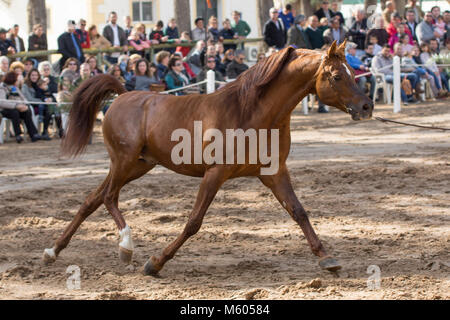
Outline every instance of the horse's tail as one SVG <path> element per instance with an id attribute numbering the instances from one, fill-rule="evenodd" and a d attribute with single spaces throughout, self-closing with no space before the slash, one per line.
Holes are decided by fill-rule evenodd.
<path id="1" fill-rule="evenodd" d="M 114 94 L 122 94 L 126 92 L 125 88 L 117 79 L 110 75 L 98 75 L 83 82 L 76 91 L 73 97 L 73 103 L 69 115 L 67 130 L 61 145 L 61 151 L 64 156 L 75 157 L 83 152 L 89 142 L 93 129 L 95 120 L 98 113 L 104 105 L 104 101 L 109 98 Z"/>

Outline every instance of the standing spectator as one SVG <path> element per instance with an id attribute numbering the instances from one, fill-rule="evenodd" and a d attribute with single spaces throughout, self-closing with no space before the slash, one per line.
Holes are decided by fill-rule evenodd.
<path id="1" fill-rule="evenodd" d="M 163 29 L 164 25 L 163 21 L 159 20 L 154 28 L 150 34 L 149 37 L 150 40 L 155 40 L 159 42 L 157 43 L 168 42 L 166 41 L 170 38 L 169 37 L 164 35 Z"/>
<path id="2" fill-rule="evenodd" d="M 420 44 L 428 42 L 432 39 L 435 39 L 439 37 L 439 33 L 435 31 L 434 32 L 433 23 L 433 16 L 431 12 L 427 12 L 423 21 L 419 23 L 419 24 L 416 29 L 417 38 Z"/>
<path id="3" fill-rule="evenodd" d="M 393 41 L 392 38 L 395 37 L 399 38 L 401 34 L 406 33 L 410 36 L 411 40 L 412 39 L 412 35 L 409 30 L 402 22 L 401 16 L 397 13 L 393 13 L 391 17 L 391 22 L 387 27 L 386 29 L 389 35 L 390 39 L 389 38 L 389 43 L 394 43 L 394 45 L 396 41 Z M 393 48 L 393 46 L 390 47 Z"/>
<path id="4" fill-rule="evenodd" d="M 295 18 L 294 23 L 287 33 L 287 45 L 292 45 L 297 48 L 312 49 L 312 47 L 308 37 L 305 32 L 306 18 L 304 15 L 300 14 Z"/>
<path id="5" fill-rule="evenodd" d="M 1 56 L 0 59 L 0 83 L 1 81 L 1 80 L 6 73 L 8 73 L 9 69 L 9 61 L 8 57 L 4 56 Z"/>
<path id="6" fill-rule="evenodd" d="M 207 73 L 209 70 L 213 70 L 215 74 L 215 80 L 218 81 L 223 82 L 224 80 L 222 73 L 217 70 L 216 69 L 216 61 L 215 57 L 211 56 L 207 56 L 206 60 L 206 64 L 204 68 L 196 78 L 197 82 L 201 82 L 207 78 Z M 201 89 L 201 93 L 206 93 L 207 89 L 206 90 L 207 85 L 203 84 L 200 88 Z M 217 83 L 215 85 L 216 90 L 221 86 Z"/>
<path id="7" fill-rule="evenodd" d="M 339 10 L 339 2 L 337 1 L 332 1 L 331 6 L 331 10 L 333 18 L 334 16 L 338 16 L 340 19 L 340 23 L 343 27 L 345 24 L 345 20 L 343 15 Z"/>
<path id="8" fill-rule="evenodd" d="M 190 63 L 191 68 L 195 74 L 199 74 L 202 69 L 203 68 L 201 60 L 201 55 L 204 49 L 206 44 L 203 40 L 199 40 L 196 44 L 195 48 L 192 53 L 188 59 L 189 65 Z"/>
<path id="9" fill-rule="evenodd" d="M 386 7 L 383 12 L 383 16 L 385 24 L 386 25 L 388 25 L 390 22 L 391 24 L 391 18 L 393 13 L 397 11 L 394 10 L 396 9 L 394 1 L 390 1 L 386 2 Z"/>
<path id="10" fill-rule="evenodd" d="M 0 113 L 5 117 L 11 120 L 17 144 L 23 141 L 21 128 L 20 124 L 21 120 L 24 120 L 27 130 L 32 142 L 35 142 L 41 139 L 41 138 L 32 120 L 32 115 L 29 107 L 25 104 L 13 101 L 27 101 L 23 94 L 17 86 L 17 74 L 14 72 L 8 72 L 5 76 L 3 81 L 0 85 Z"/>
<path id="11" fill-rule="evenodd" d="M 406 18 L 408 18 L 408 16 L 407 15 L 409 10 L 411 10 L 413 11 L 415 16 L 414 15 L 415 22 L 416 24 L 420 23 L 421 19 L 424 17 L 424 13 L 420 7 L 416 5 L 417 0 L 408 0 L 408 4 L 405 7 L 406 11 Z"/>
<path id="12" fill-rule="evenodd" d="M 179 46 L 176 48 L 176 52 L 181 52 L 183 56 L 183 57 L 187 57 L 189 53 L 191 50 L 191 48 L 187 46 Z M 190 42 L 191 40 L 189 33 L 190 32 L 184 31 L 181 34 L 180 42 Z"/>
<path id="13" fill-rule="evenodd" d="M 165 36 L 168 36 L 168 39 L 171 40 L 175 40 L 179 39 L 179 34 L 177 26 L 176 19 L 175 18 L 171 18 L 169 21 L 167 26 L 164 31 Z"/>
<path id="14" fill-rule="evenodd" d="M 204 19 L 201 17 L 199 17 L 195 19 L 195 23 L 196 27 L 192 30 L 192 39 L 193 41 L 206 40 L 206 32 L 204 26 Z"/>
<path id="15" fill-rule="evenodd" d="M 214 42 L 218 42 L 219 40 L 219 36 L 218 21 L 216 17 L 214 16 L 212 16 L 209 18 L 207 31 L 208 31 L 208 39 L 212 39 Z"/>
<path id="16" fill-rule="evenodd" d="M 15 53 L 15 49 L 14 44 L 10 41 L 12 40 L 7 39 L 7 30 L 2 28 L 0 30 L 0 55 L 4 55 L 5 56 L 9 54 L 13 54 Z"/>
<path id="17" fill-rule="evenodd" d="M 356 50 L 357 46 L 355 43 L 349 42 L 347 45 L 347 51 L 346 58 L 347 62 L 354 70 L 355 75 L 358 75 L 366 73 L 369 71 L 369 67 L 363 63 L 360 59 L 356 57 Z M 370 93 L 369 95 L 370 99 L 373 99 L 374 91 L 376 83 L 376 79 L 372 74 L 367 76 L 362 76 L 357 79 L 357 83 L 360 89 L 364 92 L 365 90 L 365 85 L 369 80 L 370 84 Z"/>
<path id="18" fill-rule="evenodd" d="M 189 84 L 189 80 L 183 73 L 183 66 L 182 62 L 180 58 L 176 56 L 170 58 L 168 69 L 169 69 L 164 79 L 166 83 L 169 90 L 181 88 Z M 183 95 L 186 94 L 182 91 L 177 91 L 173 94 L 178 95 Z"/>
<path id="19" fill-rule="evenodd" d="M 324 43 L 323 34 L 319 28 L 319 21 L 317 17 L 318 16 L 313 15 L 308 18 L 309 25 L 306 29 L 305 33 L 307 34 L 309 41 L 311 44 L 312 49 L 320 49 L 323 47 Z"/>
<path id="20" fill-rule="evenodd" d="M 416 21 L 416 15 L 414 10 L 412 9 L 408 9 L 406 12 L 406 25 L 411 34 L 412 38 L 412 40 L 417 42 L 418 40 L 416 34 L 416 29 L 418 24 Z"/>
<path id="21" fill-rule="evenodd" d="M 128 48 L 127 37 L 125 31 L 121 27 L 117 25 L 117 13 L 113 11 L 109 14 L 109 23 L 104 27 L 103 32 L 103 36 L 111 43 L 114 48 L 122 48 L 123 52 L 127 52 Z M 108 61 L 113 64 L 117 63 L 120 52 L 115 52 L 110 55 L 104 56 Z"/>
<path id="22" fill-rule="evenodd" d="M 28 42 L 28 51 L 44 51 L 48 50 L 47 40 L 47 36 L 44 32 L 43 26 L 41 24 L 37 24 L 33 26 L 32 33 L 29 37 Z M 47 57 L 36 57 L 35 59 L 39 62 L 45 61 Z"/>
<path id="23" fill-rule="evenodd" d="M 441 14 L 440 13 L 440 7 L 438 6 L 433 6 L 431 9 L 431 13 L 433 17 L 433 24 L 435 24 L 436 23 L 438 19 Z"/>
<path id="24" fill-rule="evenodd" d="M 231 25 L 233 29 L 237 34 L 240 39 L 244 39 L 245 38 L 250 34 L 251 30 L 250 26 L 245 21 L 241 19 L 241 13 L 237 11 L 233 11 L 232 16 L 233 21 L 232 21 Z"/>
<path id="25" fill-rule="evenodd" d="M 330 28 L 324 31 L 323 35 L 325 43 L 331 44 L 333 41 L 337 41 L 338 44 L 340 44 L 344 41 L 346 37 L 346 33 L 342 26 L 341 26 L 339 17 L 335 15 L 332 19 Z"/>
<path id="26" fill-rule="evenodd" d="M 170 57 L 170 52 L 166 51 L 160 51 L 156 56 L 156 60 L 158 73 L 157 74 L 159 79 L 164 79 L 165 76 L 168 70 Z"/>
<path id="27" fill-rule="evenodd" d="M 279 16 L 283 22 L 284 24 L 285 30 L 288 30 L 294 23 L 294 17 L 292 13 L 292 7 L 290 4 L 286 4 L 284 9 L 280 9 L 279 12 Z"/>
<path id="28" fill-rule="evenodd" d="M 106 49 L 111 47 L 111 43 L 103 36 L 98 33 L 96 25 L 92 25 L 89 29 L 89 36 L 91 43 L 91 47 L 95 49 Z"/>
<path id="29" fill-rule="evenodd" d="M 389 35 L 385 28 L 384 27 L 384 20 L 382 16 L 378 16 L 377 18 L 376 16 L 374 28 L 370 29 L 367 34 L 365 44 L 366 48 L 367 46 L 370 42 L 370 37 L 375 36 L 377 37 L 378 41 L 377 40 L 378 45 L 382 47 L 389 42 Z"/>
<path id="30" fill-rule="evenodd" d="M 128 15 L 124 17 L 125 26 L 124 29 L 125 34 L 127 38 L 129 37 L 133 28 L 132 23 L 131 17 Z"/>
<path id="31" fill-rule="evenodd" d="M 269 47 L 274 47 L 278 49 L 284 48 L 286 41 L 286 30 L 283 22 L 278 16 L 278 12 L 276 8 L 271 8 L 269 12 L 270 12 L 270 19 L 265 23 L 263 31 L 264 40 Z"/>
<path id="32" fill-rule="evenodd" d="M 361 9 L 357 9 L 355 20 L 348 32 L 349 37 L 350 41 L 354 42 L 357 46 L 356 55 L 358 57 L 363 56 L 364 52 L 366 36 L 368 30 L 367 23 L 367 19 L 365 16 L 365 12 Z"/>
<path id="33" fill-rule="evenodd" d="M 76 25 L 74 21 L 70 20 L 67 25 L 67 31 L 58 37 L 58 52 L 62 54 L 62 58 L 61 58 L 59 63 L 60 67 L 63 66 L 68 58 L 76 58 L 80 62 L 84 62 L 85 59 L 83 53 L 80 41 L 75 34 L 76 29 Z"/>
<path id="34" fill-rule="evenodd" d="M 331 18 L 334 16 L 332 11 L 329 8 L 329 2 L 327 1 L 322 1 L 321 8 L 314 13 L 314 15 L 318 18 L 319 22 L 324 17 L 328 19 L 328 21 L 331 21 Z"/>
<path id="35" fill-rule="evenodd" d="M 86 29 L 86 20 L 82 19 L 80 19 L 79 24 L 79 28 L 75 30 L 77 38 L 80 40 L 81 46 L 84 49 L 89 49 L 91 46 L 89 34 L 87 30 Z"/>
<path id="36" fill-rule="evenodd" d="M 241 73 L 245 72 L 248 68 L 248 66 L 244 63 L 245 57 L 245 52 L 241 50 L 237 50 L 235 54 L 235 58 L 232 62 L 228 64 L 226 71 L 226 75 L 228 79 L 236 79 Z"/>
<path id="37" fill-rule="evenodd" d="M 237 38 L 238 37 L 233 29 L 232 29 L 230 20 L 226 18 L 223 22 L 223 28 L 219 33 L 219 37 L 224 40 L 232 40 Z M 235 50 L 237 45 L 233 44 L 225 44 L 224 47 L 224 51 L 231 49 Z"/>
<path id="38" fill-rule="evenodd" d="M 10 39 L 15 48 L 16 53 L 17 52 L 21 52 L 25 51 L 24 41 L 23 40 L 19 35 L 19 25 L 15 24 L 11 30 L 10 37 Z"/>
<path id="39" fill-rule="evenodd" d="M 129 46 L 133 48 L 134 50 L 129 51 L 132 53 L 136 53 L 142 56 L 143 58 L 145 55 L 145 49 L 150 48 L 150 40 L 143 40 L 140 38 L 138 30 L 134 27 L 133 30 L 128 38 L 128 42 Z"/>

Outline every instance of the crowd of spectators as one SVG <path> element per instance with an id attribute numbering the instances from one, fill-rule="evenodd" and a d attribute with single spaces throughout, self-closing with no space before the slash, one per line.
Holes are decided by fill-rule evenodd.
<path id="1" fill-rule="evenodd" d="M 229 39 L 244 39 L 250 34 L 251 28 L 242 18 L 239 12 L 235 11 L 220 23 L 213 15 L 206 21 L 201 16 L 195 20 L 195 27 L 191 32 L 179 30 L 175 19 L 170 19 L 166 26 L 163 21 L 158 21 L 152 30 L 147 31 L 143 23 L 133 25 L 130 16 L 125 17 L 123 27 L 118 24 L 118 16 L 114 11 L 109 14 L 107 25 L 101 31 L 94 25 L 88 26 L 86 20 L 69 21 L 65 32 L 58 37 L 58 48 L 61 58 L 52 64 L 45 57 L 12 59 L 6 56 L 26 50 L 23 39 L 19 37 L 19 25 L 14 25 L 10 30 L 0 29 L 0 115 L 12 120 L 15 138 L 19 144 L 23 141 L 21 121 L 25 124 L 26 130 L 32 141 L 51 140 L 48 130 L 50 124 L 54 120 L 59 138 L 64 136 L 61 113 L 66 112 L 73 92 L 83 81 L 98 74 L 107 73 L 117 78 L 128 90 L 153 91 L 172 90 L 171 94 L 182 95 L 195 91 L 202 93 L 206 92 L 206 85 L 199 86 L 195 89 L 175 90 L 206 79 L 207 71 L 213 70 L 218 81 L 223 82 L 233 80 L 248 69 L 244 47 L 223 41 Z M 392 55 L 399 55 L 402 59 L 402 78 L 410 82 L 413 92 L 402 91 L 403 102 L 415 101 L 420 90 L 420 80 L 425 79 L 429 82 L 436 97 L 444 96 L 448 89 L 448 74 L 434 62 L 433 56 L 439 52 L 448 54 L 450 47 L 449 31 L 450 25 L 450 12 L 446 11 L 441 17 L 439 6 L 424 14 L 414 1 L 409 1 L 404 18 L 396 12 L 394 2 L 387 2 L 386 9 L 381 15 L 374 15 L 368 18 L 363 10 L 358 10 L 345 21 L 337 2 L 323 1 L 320 9 L 311 16 L 296 15 L 289 4 L 280 9 L 270 8 L 270 19 L 264 24 L 263 33 L 266 50 L 258 55 L 258 61 L 287 46 L 319 50 L 326 49 L 334 40 L 340 44 L 347 39 L 346 60 L 358 76 L 357 83 L 372 98 L 375 94 L 375 78 L 372 70 L 384 74 L 386 81 L 393 82 Z M 28 40 L 28 51 L 47 50 L 47 38 L 42 25 L 34 25 Z M 117 48 L 103 55 L 103 59 L 86 54 L 85 49 L 100 49 Z M 155 55 L 151 61 L 148 48 L 161 43 L 173 44 L 172 48 L 155 50 Z M 196 41 L 194 47 L 182 46 L 182 42 Z M 328 112 L 320 100 L 318 112 Z M 39 128 L 35 126 L 32 120 L 33 115 L 38 118 Z M 28 104 L 21 101 L 34 102 Z"/>

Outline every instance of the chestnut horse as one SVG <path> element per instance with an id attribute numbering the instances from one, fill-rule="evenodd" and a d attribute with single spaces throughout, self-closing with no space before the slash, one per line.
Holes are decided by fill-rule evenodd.
<path id="1" fill-rule="evenodd" d="M 117 225 L 120 234 L 119 253 L 120 261 L 131 263 L 133 248 L 131 231 L 118 208 L 119 192 L 124 185 L 144 175 L 158 164 L 180 174 L 202 178 L 195 203 L 184 230 L 160 255 L 150 257 L 143 268 L 145 275 L 156 275 L 175 254 L 188 238 L 196 234 L 199 230 L 206 212 L 222 184 L 228 179 L 246 176 L 255 176 L 272 191 L 277 199 L 301 228 L 314 254 L 319 257 L 319 265 L 326 270 L 335 271 L 341 268 L 340 264 L 328 254 L 311 226 L 307 214 L 294 193 L 286 163 L 290 148 L 290 115 L 302 99 L 309 94 L 317 94 L 322 102 L 350 114 L 353 120 L 369 119 L 372 115 L 373 103 L 355 84 L 354 75 L 345 58 L 345 43 L 338 47 L 335 41 L 327 52 L 296 49 L 288 47 L 258 63 L 223 88 L 211 94 L 201 95 L 176 96 L 143 92 L 127 93 L 119 81 L 108 75 L 99 75 L 82 83 L 75 95 L 70 115 L 67 133 L 62 143 L 62 153 L 69 156 L 75 156 L 83 152 L 89 140 L 97 114 L 101 110 L 103 102 L 113 94 L 119 94 L 107 112 L 103 124 L 104 141 L 111 160 L 109 173 L 103 183 L 89 195 L 70 224 L 51 249 L 45 249 L 43 258 L 46 263 L 53 262 L 68 243 L 82 222 L 103 203 Z M 223 133 L 228 129 L 256 129 L 260 136 L 261 129 L 272 130 L 277 128 L 279 133 L 278 170 L 272 175 L 261 175 L 261 169 L 269 166 L 258 158 L 257 163 L 250 163 L 246 155 L 245 163 L 231 164 L 218 162 L 207 164 L 204 159 L 196 164 L 172 162 L 171 153 L 177 142 L 172 140 L 172 133 L 177 129 L 182 128 L 194 136 L 194 121 L 202 121 L 203 132 L 213 128 Z M 211 143 L 206 138 L 199 143 L 202 151 Z M 274 149 L 269 137 L 266 149 Z M 245 143 L 246 151 L 250 147 Z"/>

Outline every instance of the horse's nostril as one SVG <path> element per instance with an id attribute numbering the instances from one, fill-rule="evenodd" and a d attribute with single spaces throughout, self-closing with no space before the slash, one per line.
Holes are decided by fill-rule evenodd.
<path id="1" fill-rule="evenodd" d="M 364 112 L 365 111 L 369 111 L 371 108 L 369 104 L 364 104 L 363 107 Z"/>

